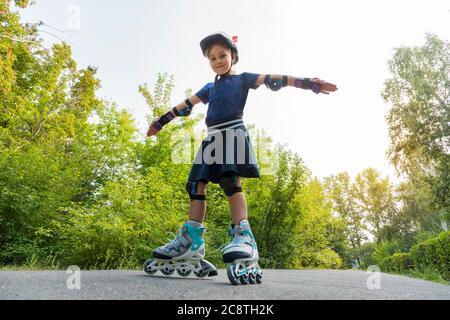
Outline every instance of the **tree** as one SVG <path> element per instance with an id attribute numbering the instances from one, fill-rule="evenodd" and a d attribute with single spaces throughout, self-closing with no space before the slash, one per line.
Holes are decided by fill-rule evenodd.
<path id="1" fill-rule="evenodd" d="M 134 134 L 136 130 L 131 116 L 126 112 L 117 110 L 116 106 L 100 100 L 95 92 L 100 86 L 100 81 L 95 77 L 97 68 L 91 67 L 78 71 L 75 61 L 71 58 L 71 49 L 66 43 L 56 44 L 49 49 L 45 48 L 39 39 L 35 26 L 19 23 L 19 14 L 9 12 L 9 4 L 2 1 L 0 6 L 5 14 L 0 15 L 0 208 L 0 259 L 7 263 L 21 263 L 35 256 L 44 256 L 53 250 L 57 240 L 51 233 L 53 223 L 64 223 L 67 211 L 59 209 L 68 207 L 74 202 L 88 206 L 107 181 L 123 175 L 132 159 Z M 25 6 L 27 1 L 16 1 L 20 6 Z"/>
<path id="2" fill-rule="evenodd" d="M 10 12 L 10 0 L 1 0 L 0 3 L 0 13 L 2 14 L 6 14 Z M 28 6 L 29 0 L 14 0 L 15 5 L 20 7 L 22 8 L 26 8 L 24 7 Z"/>
<path id="3" fill-rule="evenodd" d="M 261 250 L 261 255 L 266 257 L 271 256 L 272 267 L 284 265 L 292 249 L 291 243 L 293 231 L 297 223 L 299 217 L 298 206 L 293 200 L 296 195 L 306 183 L 309 172 L 298 156 L 283 150 L 280 154 L 280 163 L 272 186 L 270 189 L 270 199 L 263 211 L 263 219 L 260 224 L 259 227 L 261 237 L 259 239 Z"/>
<path id="4" fill-rule="evenodd" d="M 413 185 L 418 185 L 417 190 L 422 189 L 421 185 L 427 184 L 430 188 L 432 200 L 428 202 L 433 204 L 429 209 L 429 214 L 438 214 L 443 218 L 450 210 L 450 157 L 450 129 L 448 125 L 450 118 L 450 46 L 448 42 L 440 39 L 435 35 L 427 33 L 425 45 L 418 47 L 406 47 L 396 48 L 393 59 L 389 62 L 389 69 L 392 74 L 392 78 L 386 81 L 382 95 L 386 102 L 390 103 L 392 107 L 387 117 L 387 122 L 389 127 L 390 145 L 388 156 L 399 172 L 405 174 Z"/>
<path id="5" fill-rule="evenodd" d="M 365 228 L 364 219 L 360 210 L 357 204 L 357 201 L 350 175 L 346 172 L 325 178 L 324 183 L 324 187 L 327 195 L 327 199 L 331 202 L 334 215 L 345 220 L 347 225 L 347 234 L 350 245 L 353 249 L 360 247 L 363 241 L 367 239 L 364 233 Z"/>
<path id="6" fill-rule="evenodd" d="M 377 170 L 371 168 L 367 168 L 357 175 L 353 182 L 348 173 L 344 172 L 337 175 L 325 178 L 324 184 L 328 200 L 332 206 L 334 215 L 342 219 L 346 222 L 345 227 L 345 233 L 349 242 L 350 252 L 344 252 L 343 256 L 347 257 L 347 263 L 356 263 L 358 265 L 364 265 L 364 258 L 360 253 L 370 233 L 378 244 L 383 240 L 394 241 L 393 231 L 408 230 L 410 225 L 403 219 L 397 207 L 396 195 L 394 187 L 386 176 L 383 180 Z"/>
<path id="7" fill-rule="evenodd" d="M 396 211 L 394 192 L 394 189 L 388 178 L 381 179 L 378 171 L 372 168 L 368 168 L 356 176 L 354 186 L 354 192 L 358 207 L 370 232 L 374 235 L 378 242 L 380 239 L 380 233 L 383 227 L 387 224 L 389 224 Z"/>

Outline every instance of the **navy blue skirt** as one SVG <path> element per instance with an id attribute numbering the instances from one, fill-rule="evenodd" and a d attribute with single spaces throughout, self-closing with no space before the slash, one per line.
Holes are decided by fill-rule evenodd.
<path id="1" fill-rule="evenodd" d="M 240 177 L 251 178 L 259 178 L 260 176 L 258 167 L 248 132 L 242 120 L 238 119 L 214 126 L 208 127 L 208 135 L 202 143 L 194 161 L 189 177 L 189 181 L 195 182 L 197 181 L 218 183 L 223 175 L 234 174 Z"/>

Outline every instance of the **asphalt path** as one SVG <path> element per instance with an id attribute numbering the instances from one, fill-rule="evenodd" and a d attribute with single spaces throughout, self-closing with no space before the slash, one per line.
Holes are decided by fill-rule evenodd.
<path id="1" fill-rule="evenodd" d="M 450 300 L 450 286 L 442 284 L 395 275 L 381 273 L 350 270 L 264 270 L 263 284 L 233 286 L 229 282 L 225 270 L 219 270 L 219 276 L 199 280 L 193 276 L 182 278 L 176 275 L 165 277 L 160 274 L 149 276 L 140 271 L 73 271 L 0 271 L 0 300 Z"/>

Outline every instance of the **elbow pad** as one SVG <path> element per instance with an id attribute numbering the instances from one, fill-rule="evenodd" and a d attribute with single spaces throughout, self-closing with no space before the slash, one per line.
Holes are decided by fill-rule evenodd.
<path id="1" fill-rule="evenodd" d="M 189 99 L 187 99 L 185 100 L 186 106 L 186 108 L 181 111 L 180 111 L 175 107 L 173 108 L 173 112 L 174 112 L 176 116 L 182 117 L 186 117 L 191 115 L 194 105 L 191 103 Z"/>
<path id="2" fill-rule="evenodd" d="M 288 84 L 288 77 L 284 75 L 282 80 L 275 80 L 271 79 L 271 75 L 266 75 L 264 84 L 265 82 L 266 87 L 273 91 L 278 91 L 282 88 L 286 87 Z"/>

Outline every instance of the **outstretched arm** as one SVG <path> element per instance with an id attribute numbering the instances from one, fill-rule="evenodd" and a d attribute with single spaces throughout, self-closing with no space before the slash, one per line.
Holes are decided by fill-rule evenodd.
<path id="1" fill-rule="evenodd" d="M 150 126 L 147 132 L 147 136 L 150 137 L 157 134 L 162 128 L 178 116 L 188 116 L 191 114 L 193 106 L 201 102 L 201 99 L 195 95 L 190 97 L 183 102 L 179 104 L 175 107 L 159 118 L 153 121 Z"/>
<path id="2" fill-rule="evenodd" d="M 288 86 L 310 90 L 318 94 L 321 93 L 326 94 L 337 91 L 338 89 L 336 85 L 317 78 L 309 79 L 311 78 L 299 78 L 291 76 L 275 75 L 269 75 L 263 74 L 258 77 L 256 84 L 259 86 L 264 84 L 274 91 L 278 91 L 283 87 Z"/>

